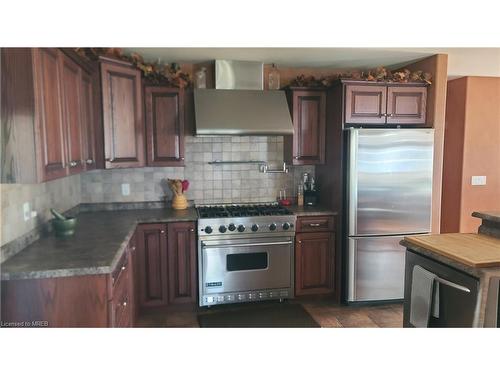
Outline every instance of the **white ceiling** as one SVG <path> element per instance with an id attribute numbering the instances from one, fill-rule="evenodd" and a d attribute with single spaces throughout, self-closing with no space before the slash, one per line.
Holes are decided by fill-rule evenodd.
<path id="1" fill-rule="evenodd" d="M 474 76 L 500 76 L 500 48 L 126 48 L 125 52 L 139 52 L 147 61 L 153 61 L 160 58 L 162 62 L 197 62 L 218 59 L 226 59 L 260 61 L 291 67 L 315 67 L 345 69 L 369 69 L 379 66 L 398 67 L 410 62 L 438 53 L 448 54 L 448 74 L 449 78 L 469 75 Z"/>

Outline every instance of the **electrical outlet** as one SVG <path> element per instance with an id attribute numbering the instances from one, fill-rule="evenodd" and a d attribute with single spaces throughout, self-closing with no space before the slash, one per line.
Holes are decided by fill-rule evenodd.
<path id="1" fill-rule="evenodd" d="M 124 184 L 121 184 L 121 189 L 123 197 L 124 196 L 129 196 L 130 194 L 130 184 L 126 183 L 122 183 Z"/>
<path id="2" fill-rule="evenodd" d="M 471 185 L 475 186 L 480 185 L 486 185 L 486 176 L 472 176 L 471 181 Z"/>
<path id="3" fill-rule="evenodd" d="M 29 202 L 25 202 L 23 205 L 23 215 L 24 221 L 28 221 L 31 217 L 31 211 Z"/>

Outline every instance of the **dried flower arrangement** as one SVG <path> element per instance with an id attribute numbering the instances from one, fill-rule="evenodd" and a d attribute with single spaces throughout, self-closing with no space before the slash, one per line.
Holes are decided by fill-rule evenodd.
<path id="1" fill-rule="evenodd" d="M 384 67 L 380 67 L 373 71 L 363 72 L 356 71 L 352 72 L 335 74 L 330 76 L 317 78 L 313 76 L 306 76 L 302 75 L 298 76 L 290 82 L 289 86 L 294 87 L 330 87 L 336 79 L 348 79 L 381 82 L 395 82 L 399 83 L 418 82 L 424 82 L 430 85 L 431 84 L 432 74 L 421 71 L 412 72 L 407 69 L 400 70 L 393 72 Z"/>
<path id="2" fill-rule="evenodd" d="M 175 87 L 184 88 L 192 86 L 192 80 L 190 75 L 182 71 L 178 63 L 161 64 L 145 62 L 142 56 L 136 53 L 132 53 L 131 55 L 125 55 L 121 48 L 76 48 L 75 51 L 81 56 L 91 60 L 97 60 L 99 56 L 111 57 L 132 63 L 135 66 L 142 71 L 146 83 L 153 84 L 160 84 Z"/>

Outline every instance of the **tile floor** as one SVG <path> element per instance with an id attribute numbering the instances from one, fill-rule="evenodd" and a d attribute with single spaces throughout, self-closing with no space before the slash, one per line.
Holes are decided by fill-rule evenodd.
<path id="1" fill-rule="evenodd" d="M 339 328 L 343 327 L 356 328 L 369 328 L 374 327 L 393 328 L 402 327 L 403 319 L 402 304 L 398 303 L 372 306 L 349 306 L 339 305 L 327 300 L 309 299 L 302 299 L 286 302 L 284 303 L 300 303 L 309 313 L 317 323 L 326 328 Z M 245 305 L 235 305 L 219 306 L 209 309 L 201 309 L 195 305 L 180 305 L 149 312 L 140 316 L 137 323 L 137 327 L 199 327 L 197 319 L 198 312 L 209 313 L 225 308 L 232 309 L 236 309 L 245 308 Z"/>

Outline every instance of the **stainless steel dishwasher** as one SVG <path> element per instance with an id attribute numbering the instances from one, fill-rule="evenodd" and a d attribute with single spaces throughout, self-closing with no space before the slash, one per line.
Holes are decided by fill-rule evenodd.
<path id="1" fill-rule="evenodd" d="M 412 273 L 414 265 L 419 265 L 428 271 L 433 273 L 442 281 L 438 283 L 439 291 L 439 318 L 431 316 L 429 322 L 429 327 L 473 327 L 475 314 L 477 307 L 478 300 L 479 280 L 470 275 L 459 270 L 434 260 L 408 250 L 406 254 L 404 305 L 403 327 L 413 327 L 410 323 L 411 294 L 412 282 Z"/>

